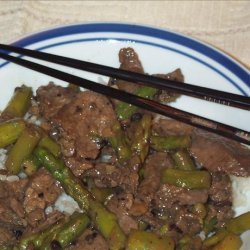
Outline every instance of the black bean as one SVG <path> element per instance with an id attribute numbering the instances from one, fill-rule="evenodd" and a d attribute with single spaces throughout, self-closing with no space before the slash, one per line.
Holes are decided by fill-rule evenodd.
<path id="1" fill-rule="evenodd" d="M 55 240 L 54 239 L 51 243 L 51 249 L 54 250 L 61 250 L 62 248 L 59 242 Z"/>
<path id="2" fill-rule="evenodd" d="M 22 236 L 23 232 L 21 230 L 17 229 L 13 229 L 13 233 L 16 239 L 18 239 Z"/>
<path id="3" fill-rule="evenodd" d="M 135 113 L 131 116 L 131 120 L 132 122 L 139 121 L 142 119 L 142 114 L 140 113 Z"/>

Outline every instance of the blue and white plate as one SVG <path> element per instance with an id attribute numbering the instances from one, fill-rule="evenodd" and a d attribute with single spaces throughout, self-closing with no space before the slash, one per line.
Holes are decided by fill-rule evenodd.
<path id="1" fill-rule="evenodd" d="M 249 70 L 227 55 L 216 49 L 208 45 L 187 36 L 174 32 L 150 27 L 137 25 L 117 23 L 87 23 L 60 27 L 33 34 L 16 41 L 14 45 L 30 48 L 79 59 L 117 67 L 119 66 L 118 55 L 120 48 L 127 47 L 133 47 L 139 55 L 146 73 L 166 73 L 180 67 L 185 77 L 185 82 L 193 84 L 244 95 L 250 96 L 250 77 Z M 189 97 L 182 96 L 173 106 L 222 122 L 244 129 L 249 131 L 250 123 L 250 112 L 224 106 L 199 100 Z M 35 89 L 39 86 L 53 80 L 57 83 L 65 85 L 66 83 L 21 67 L 0 59 L 0 111 L 4 107 L 11 96 L 15 87 L 24 84 L 32 86 Z M 92 80 L 105 83 L 108 79 L 105 77 L 59 66 L 55 67 Z M 248 199 L 248 202 L 242 203 L 237 205 L 237 213 L 250 210 L 250 185 L 243 185 L 242 196 L 242 201 Z M 243 249 L 250 249 L 250 240 L 243 245 Z"/>

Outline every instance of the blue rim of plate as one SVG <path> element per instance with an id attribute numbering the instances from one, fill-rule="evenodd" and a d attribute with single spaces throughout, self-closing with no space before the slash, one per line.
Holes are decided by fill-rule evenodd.
<path id="1" fill-rule="evenodd" d="M 14 42 L 13 45 L 23 47 L 45 40 L 58 37 L 83 33 L 108 32 L 131 33 L 129 34 L 142 35 L 160 39 L 176 43 L 198 52 L 222 65 L 235 75 L 249 87 L 250 87 L 250 76 L 249 71 L 225 54 L 199 41 L 171 31 L 159 29 L 147 26 L 133 24 L 117 23 L 88 23 L 84 24 L 79 24 L 64 26 L 36 33 Z M 200 62 L 211 68 L 228 80 L 239 90 L 244 94 L 248 95 L 238 84 L 221 72 L 212 66 L 192 56 L 185 53 L 181 53 L 195 60 Z M 139 42 L 144 43 L 143 41 L 127 39 L 101 38 L 95 38 L 91 40 L 122 40 Z M 46 48 L 61 45 L 69 42 L 66 42 L 46 46 Z M 157 44 L 148 42 L 147 44 L 160 47 L 164 47 Z M 7 64 L 5 63 L 0 66 L 0 68 Z M 73 41 L 69 41 L 72 43 L 80 40 Z M 45 47 L 43 47 L 38 50 L 45 49 Z M 90 39 L 86 39 L 85 41 L 90 41 Z M 177 50 L 171 49 L 179 53 Z"/>

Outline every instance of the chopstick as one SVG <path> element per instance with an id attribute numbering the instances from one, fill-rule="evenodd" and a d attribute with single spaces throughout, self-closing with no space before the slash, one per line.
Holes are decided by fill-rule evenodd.
<path id="1" fill-rule="evenodd" d="M 58 70 L 36 63 L 3 53 L 0 52 L 0 57 L 4 59 L 33 70 L 56 78 L 64 81 L 73 83 L 79 86 L 110 97 L 139 107 L 180 121 L 208 131 L 213 132 L 228 138 L 250 145 L 250 133 L 232 126 L 224 124 L 196 115 L 162 104 L 146 98 L 144 98 L 101 84 Z"/>
<path id="2" fill-rule="evenodd" d="M 125 80 L 130 82 L 134 82 L 138 84 L 142 84 L 163 90 L 170 90 L 182 94 L 194 97 L 208 101 L 218 103 L 224 105 L 235 107 L 243 109 L 250 110 L 250 97 L 240 95 L 221 91 L 204 87 L 197 86 L 185 83 L 185 84 L 176 81 L 164 79 L 157 77 L 124 70 L 102 65 L 79 60 L 75 59 L 38 51 L 31 50 L 13 46 L 8 45 L 0 44 L 0 49 L 2 49 L 39 59 L 43 60 L 86 71 L 103 75 L 116 78 Z"/>

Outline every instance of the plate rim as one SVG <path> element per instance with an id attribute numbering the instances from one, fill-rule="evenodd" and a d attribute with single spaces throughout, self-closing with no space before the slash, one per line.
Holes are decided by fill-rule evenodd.
<path id="1" fill-rule="evenodd" d="M 191 36 L 187 35 L 164 28 L 164 29 L 148 25 L 131 23 L 127 22 L 86 22 L 82 23 L 78 23 L 65 25 L 61 25 L 53 27 L 29 34 L 24 36 L 19 39 L 12 42 L 11 44 L 15 46 L 25 47 L 35 43 L 54 38 L 77 34 L 86 33 L 102 32 L 127 33 L 138 35 L 142 35 L 154 38 L 156 38 L 176 43 L 185 47 L 193 50 L 204 55 L 209 58 L 218 63 L 231 72 L 241 80 L 244 84 L 250 88 L 250 80 L 249 82 L 250 74 L 250 70 L 238 61 L 223 51 L 211 45 Z"/>

